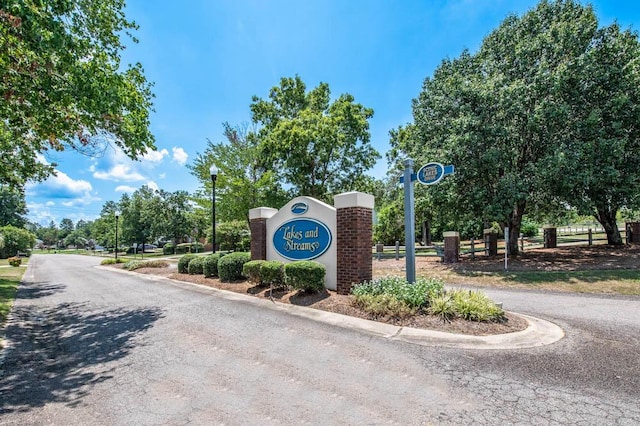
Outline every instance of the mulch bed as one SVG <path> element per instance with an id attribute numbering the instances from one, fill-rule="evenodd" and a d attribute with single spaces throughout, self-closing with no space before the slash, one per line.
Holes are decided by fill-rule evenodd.
<path id="1" fill-rule="evenodd" d="M 140 268 L 134 272 L 145 274 L 157 275 L 185 282 L 189 282 L 266 299 L 273 298 L 274 301 L 298 305 L 365 319 L 388 323 L 393 325 L 418 328 L 473 335 L 493 335 L 521 331 L 527 327 L 526 320 L 508 313 L 504 322 L 474 322 L 457 319 L 447 322 L 430 315 L 420 314 L 405 318 L 374 317 L 352 305 L 353 296 L 341 295 L 329 290 L 315 294 L 308 294 L 300 292 L 277 289 L 271 291 L 269 287 L 257 286 L 246 281 L 232 282 L 222 282 L 216 278 L 206 278 L 201 275 L 193 275 L 178 273 L 175 269 L 167 268 Z"/>

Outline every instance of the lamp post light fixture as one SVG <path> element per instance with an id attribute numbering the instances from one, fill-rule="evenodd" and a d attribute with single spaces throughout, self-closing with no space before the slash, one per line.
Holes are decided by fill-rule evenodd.
<path id="1" fill-rule="evenodd" d="M 119 210 L 116 210 L 115 213 L 115 258 L 117 262 L 118 256 L 118 222 L 120 215 L 121 214 Z"/>
<path id="2" fill-rule="evenodd" d="M 216 253 L 216 227 L 215 216 L 216 218 L 215 211 L 215 189 L 216 179 L 219 171 L 215 165 L 212 165 L 209 170 L 212 182 L 212 253 Z"/>

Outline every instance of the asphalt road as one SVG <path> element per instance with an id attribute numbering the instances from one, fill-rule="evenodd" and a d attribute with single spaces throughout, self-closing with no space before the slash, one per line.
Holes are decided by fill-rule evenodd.
<path id="1" fill-rule="evenodd" d="M 505 308 L 550 320 L 564 327 L 567 337 L 552 345 L 530 349 L 478 351 L 414 345 L 293 316 L 280 311 L 218 297 L 205 289 L 95 268 L 100 259 L 65 255 L 34 255 L 5 333 L 10 346 L 4 352 L 0 372 L 0 424 L 112 425 L 311 424 L 640 424 L 640 298 L 594 297 L 531 292 L 491 291 L 491 295 L 505 304 Z"/>

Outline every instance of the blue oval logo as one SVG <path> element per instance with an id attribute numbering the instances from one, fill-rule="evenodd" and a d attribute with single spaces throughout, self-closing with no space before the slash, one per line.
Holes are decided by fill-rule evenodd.
<path id="1" fill-rule="evenodd" d="M 299 203 L 295 203 L 291 208 L 292 213 L 297 215 L 301 215 L 307 212 L 308 210 L 308 204 L 303 202 L 297 202 Z"/>
<path id="2" fill-rule="evenodd" d="M 444 167 L 441 163 L 432 162 L 424 166 L 418 171 L 417 176 L 417 180 L 421 183 L 426 185 L 430 185 L 438 183 L 444 176 Z"/>
<path id="3" fill-rule="evenodd" d="M 310 260 L 318 257 L 325 253 L 330 246 L 332 241 L 331 233 L 328 227 L 324 224 L 314 219 L 292 219 L 282 224 L 273 235 L 273 242 L 275 250 L 282 256 L 289 260 Z"/>

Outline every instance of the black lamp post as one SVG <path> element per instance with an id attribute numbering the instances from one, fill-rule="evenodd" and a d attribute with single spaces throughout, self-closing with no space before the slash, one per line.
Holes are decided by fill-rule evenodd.
<path id="1" fill-rule="evenodd" d="M 118 256 L 118 220 L 120 215 L 120 211 L 116 210 L 115 213 L 115 258 L 117 262 Z"/>
<path id="2" fill-rule="evenodd" d="M 212 165 L 210 168 L 210 174 L 212 182 L 212 253 L 216 253 L 216 233 L 215 210 L 215 186 L 218 170 L 216 166 Z"/>

